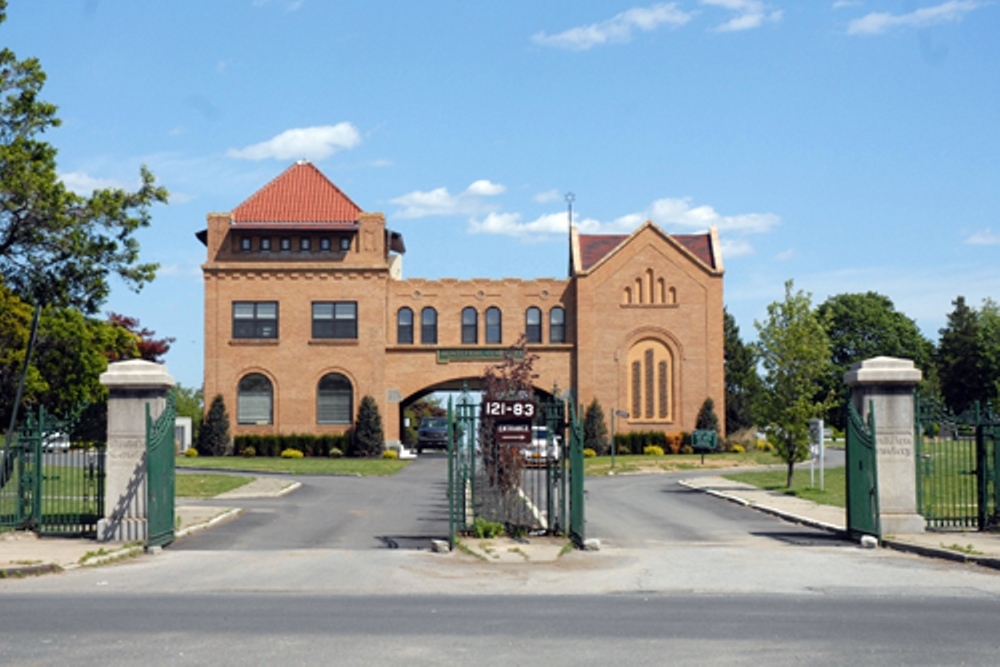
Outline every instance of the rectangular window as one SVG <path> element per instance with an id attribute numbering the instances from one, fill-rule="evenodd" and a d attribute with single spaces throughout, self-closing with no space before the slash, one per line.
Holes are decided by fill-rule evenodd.
<path id="1" fill-rule="evenodd" d="M 240 339 L 276 339 L 278 335 L 278 302 L 233 302 L 233 338 Z"/>
<path id="2" fill-rule="evenodd" d="M 320 245 L 320 251 L 331 251 L 331 239 L 328 237 L 321 237 L 319 241 Z"/>
<path id="3" fill-rule="evenodd" d="M 312 338 L 317 339 L 357 339 L 357 303 L 352 301 L 346 302 L 313 302 L 312 307 Z"/>
<path id="4" fill-rule="evenodd" d="M 271 250 L 271 237 L 262 237 L 260 240 L 260 250 L 265 252 Z"/>
<path id="5" fill-rule="evenodd" d="M 250 252 L 252 249 L 252 241 L 251 237 L 245 236 L 240 238 L 240 247 L 241 251 L 246 252 Z"/>
<path id="6" fill-rule="evenodd" d="M 286 252 L 291 250 L 292 242 L 290 237 L 281 237 L 279 243 L 280 241 L 280 250 Z"/>
<path id="7" fill-rule="evenodd" d="M 350 238 L 345 237 L 340 239 L 340 250 L 345 252 L 350 250 L 351 242 Z"/>
<path id="8" fill-rule="evenodd" d="M 311 249 L 311 241 L 310 237 L 301 237 L 299 245 L 300 245 L 300 251 L 307 252 Z"/>

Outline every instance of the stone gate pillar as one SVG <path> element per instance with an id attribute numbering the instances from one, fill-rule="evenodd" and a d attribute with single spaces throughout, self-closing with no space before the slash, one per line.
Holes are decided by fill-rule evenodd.
<path id="1" fill-rule="evenodd" d="M 108 370 L 100 376 L 100 382 L 109 389 L 107 439 L 107 457 L 105 487 L 105 517 L 98 522 L 98 541 L 124 541 L 147 540 L 146 448 L 146 404 L 150 406 L 151 417 L 155 420 L 165 409 L 168 393 L 175 383 L 163 365 L 143 360 L 129 360 L 110 364 Z"/>
<path id="2" fill-rule="evenodd" d="M 922 372 L 909 360 L 886 357 L 877 357 L 854 364 L 843 380 L 852 388 L 851 401 L 862 417 L 867 420 L 869 409 L 874 408 L 878 487 L 881 526 L 883 534 L 892 535 L 924 532 L 925 520 L 917 513 L 914 387 L 922 379 Z"/>

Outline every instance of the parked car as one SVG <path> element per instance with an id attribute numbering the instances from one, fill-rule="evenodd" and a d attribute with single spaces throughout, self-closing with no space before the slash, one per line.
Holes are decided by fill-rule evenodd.
<path id="1" fill-rule="evenodd" d="M 43 448 L 45 452 L 66 451 L 70 448 L 70 438 L 68 434 L 64 432 L 52 432 L 44 435 L 42 442 Z"/>
<path id="2" fill-rule="evenodd" d="M 418 425 L 417 440 L 416 448 L 418 455 L 425 449 L 447 449 L 448 445 L 448 422 L 446 417 L 423 417 Z"/>
<path id="3" fill-rule="evenodd" d="M 554 462 L 559 460 L 560 452 L 560 438 L 550 432 L 547 426 L 532 426 L 532 443 L 522 449 L 526 465 L 545 465 L 550 461 Z"/>

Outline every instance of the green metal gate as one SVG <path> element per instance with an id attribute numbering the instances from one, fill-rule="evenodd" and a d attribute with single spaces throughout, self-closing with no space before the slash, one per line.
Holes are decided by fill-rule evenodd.
<path id="1" fill-rule="evenodd" d="M 870 407 L 866 424 L 852 403 L 848 403 L 847 410 L 846 451 L 846 474 L 847 496 L 846 508 L 848 533 L 853 539 L 865 535 L 872 535 L 881 539 L 877 477 L 877 460 L 875 442 L 875 432 L 874 409 Z"/>
<path id="2" fill-rule="evenodd" d="M 917 479 L 918 509 L 930 529 L 985 530 L 997 528 L 998 496 L 997 477 L 1000 471 L 996 441 L 1000 422 L 989 407 L 977 403 L 961 414 L 955 414 L 936 401 L 917 396 Z"/>
<path id="3" fill-rule="evenodd" d="M 155 421 L 151 418 L 149 403 L 146 407 L 146 434 L 147 546 L 152 547 L 162 546 L 171 543 L 174 539 L 175 517 L 175 473 L 174 428 L 176 411 L 174 393 L 168 394 L 165 410 Z"/>
<path id="4" fill-rule="evenodd" d="M 453 547 L 456 535 L 474 531 L 477 519 L 503 524 L 509 532 L 527 534 L 541 533 L 568 535 L 581 546 L 584 538 L 583 447 L 583 428 L 571 404 L 571 418 L 566 420 L 566 405 L 560 400 L 538 401 L 534 427 L 547 428 L 548 440 L 546 450 L 556 454 L 535 459 L 515 450 L 500 452 L 500 456 L 525 457 L 526 465 L 518 473 L 518 480 L 511 486 L 497 483 L 484 461 L 479 405 L 466 390 L 455 403 L 449 401 L 449 491 L 450 539 Z"/>
<path id="5" fill-rule="evenodd" d="M 70 445 L 76 419 L 60 419 L 40 407 L 35 413 L 29 413 L 11 445 L 0 457 L 0 527 L 33 530 L 44 536 L 96 536 L 98 522 L 104 513 L 105 467 L 105 443 L 91 443 L 86 446 Z"/>

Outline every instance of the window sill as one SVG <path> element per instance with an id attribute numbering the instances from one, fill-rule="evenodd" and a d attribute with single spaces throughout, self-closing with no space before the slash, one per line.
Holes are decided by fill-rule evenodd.
<path id="1" fill-rule="evenodd" d="M 359 342 L 358 339 L 334 339 L 310 339 L 307 345 L 326 346 L 358 346 Z"/>
<path id="2" fill-rule="evenodd" d="M 229 341 L 229 345 L 234 346 L 275 346 L 279 345 L 278 339 L 265 339 L 247 338 L 245 339 L 232 339 Z"/>

